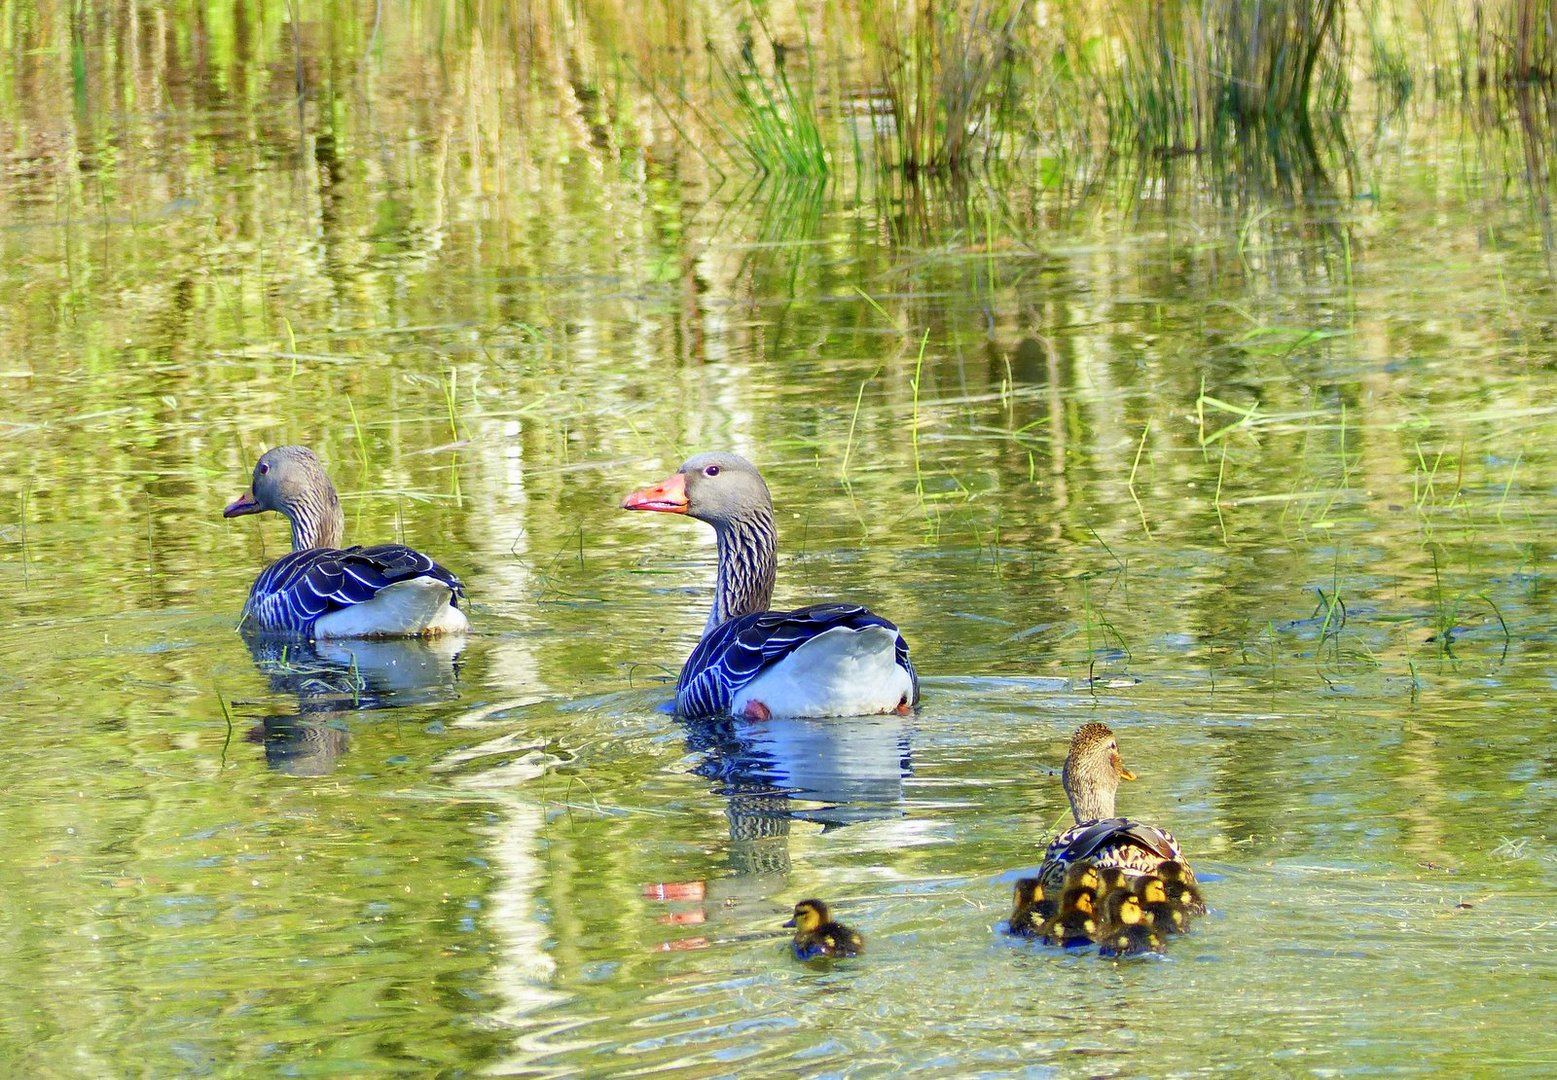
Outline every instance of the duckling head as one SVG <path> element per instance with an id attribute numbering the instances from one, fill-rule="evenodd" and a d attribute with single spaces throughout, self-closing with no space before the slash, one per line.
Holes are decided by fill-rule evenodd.
<path id="1" fill-rule="evenodd" d="M 1120 781 L 1135 779 L 1135 774 L 1126 768 L 1119 753 L 1114 733 L 1103 723 L 1089 723 L 1082 726 L 1074 733 L 1062 773 L 1062 781 L 1077 824 L 1113 817 L 1115 813 L 1115 795 Z"/>
<path id="2" fill-rule="evenodd" d="M 1129 889 L 1130 874 L 1122 867 L 1116 866 L 1108 866 L 1098 869 L 1098 876 L 1099 880 L 1098 889 L 1099 893 L 1105 895 L 1119 889 Z"/>
<path id="3" fill-rule="evenodd" d="M 1168 860 L 1159 864 L 1156 871 L 1158 876 L 1169 882 L 1176 882 L 1193 881 L 1193 877 L 1186 864 L 1178 860 Z"/>
<path id="4" fill-rule="evenodd" d="M 1044 898 L 1045 892 L 1040 878 L 1030 877 L 1020 879 L 1015 882 L 1013 900 L 1013 910 L 1017 911 L 1038 905 Z"/>
<path id="5" fill-rule="evenodd" d="M 806 899 L 795 904 L 791 919 L 782 925 L 787 928 L 794 928 L 801 934 L 812 933 L 829 920 L 829 912 L 826 904 L 818 899 Z"/>
<path id="6" fill-rule="evenodd" d="M 1090 915 L 1095 912 L 1096 893 L 1094 889 L 1084 885 L 1068 888 L 1062 896 L 1061 905 L 1061 915 L 1078 910 Z"/>
<path id="7" fill-rule="evenodd" d="M 1146 903 L 1166 903 L 1168 899 L 1167 889 L 1163 879 L 1155 875 L 1148 875 L 1139 881 L 1137 887 L 1139 898 Z"/>
<path id="8" fill-rule="evenodd" d="M 1064 889 L 1086 888 L 1095 891 L 1100 887 L 1100 877 L 1095 863 L 1090 860 L 1082 860 L 1071 864 L 1067 867 L 1064 881 Z"/>
<path id="9" fill-rule="evenodd" d="M 1133 893 L 1126 890 L 1119 890 L 1109 895 L 1105 904 L 1105 916 L 1110 922 L 1128 926 L 1139 924 L 1145 918 L 1140 898 Z"/>

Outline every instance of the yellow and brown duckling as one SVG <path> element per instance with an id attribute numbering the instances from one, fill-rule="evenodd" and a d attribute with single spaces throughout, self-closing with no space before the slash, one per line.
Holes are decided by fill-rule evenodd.
<path id="1" fill-rule="evenodd" d="M 782 926 L 796 929 L 792 945 L 795 956 L 802 961 L 824 957 L 854 956 L 864 952 L 864 940 L 857 931 L 831 920 L 827 905 L 819 899 L 806 899 L 795 904 L 792 917 Z"/>
<path id="2" fill-rule="evenodd" d="M 1193 873 L 1182 860 L 1169 860 L 1160 864 L 1156 870 L 1157 875 L 1163 879 L 1170 902 L 1194 915 L 1205 914 L 1207 909 L 1204 898 Z"/>
<path id="3" fill-rule="evenodd" d="M 1103 885 L 1097 864 L 1088 858 L 1067 864 L 1061 883 L 1061 893 L 1080 888 L 1088 889 L 1095 894 L 1099 892 Z"/>
<path id="4" fill-rule="evenodd" d="M 1135 891 L 1147 920 L 1155 929 L 1164 934 L 1187 933 L 1190 913 L 1186 907 L 1173 901 L 1167 883 L 1158 875 L 1144 875 L 1135 882 Z"/>
<path id="5" fill-rule="evenodd" d="M 1132 876 L 1121 867 L 1115 866 L 1097 867 L 1099 896 L 1105 897 L 1114 892 L 1121 889 L 1129 890 L 1132 886 Z"/>
<path id="6" fill-rule="evenodd" d="M 1014 885 L 1013 911 L 1008 921 L 1007 932 L 1015 936 L 1032 937 L 1040 935 L 1043 929 L 1043 924 L 1058 912 L 1059 902 L 1055 897 L 1048 896 L 1040 879 L 1032 877 L 1019 879 Z"/>
<path id="7" fill-rule="evenodd" d="M 1160 935 L 1147 918 L 1140 898 L 1132 891 L 1120 889 L 1104 898 L 1103 925 L 1097 937 L 1100 956 L 1115 957 L 1162 951 L 1163 943 Z"/>
<path id="8" fill-rule="evenodd" d="M 1079 884 L 1064 890 L 1058 912 L 1042 926 L 1042 938 L 1046 944 L 1069 948 L 1090 944 L 1097 939 L 1098 932 L 1095 912 L 1097 897 L 1095 888 L 1084 884 Z"/>

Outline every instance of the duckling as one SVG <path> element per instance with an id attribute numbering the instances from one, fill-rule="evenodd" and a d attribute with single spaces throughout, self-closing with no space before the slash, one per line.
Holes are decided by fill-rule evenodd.
<path id="1" fill-rule="evenodd" d="M 1106 898 L 1105 909 L 1106 927 L 1098 937 L 1100 956 L 1109 957 L 1127 956 L 1148 952 L 1160 952 L 1163 948 L 1162 940 L 1154 928 L 1147 922 L 1140 898 L 1132 892 L 1120 889 Z"/>
<path id="2" fill-rule="evenodd" d="M 1159 932 L 1168 934 L 1188 932 L 1189 914 L 1186 908 L 1171 901 L 1168 887 L 1162 878 L 1154 874 L 1144 876 L 1137 881 L 1135 892 L 1139 899 L 1147 920 Z"/>
<path id="3" fill-rule="evenodd" d="M 1166 882 L 1169 901 L 1193 914 L 1206 914 L 1206 904 L 1193 873 L 1185 863 L 1179 860 L 1168 860 L 1160 864 L 1156 869 L 1157 874 Z"/>
<path id="4" fill-rule="evenodd" d="M 1013 910 L 1008 922 L 1007 932 L 1015 936 L 1030 937 L 1039 935 L 1042 931 L 1042 924 L 1053 917 L 1058 912 L 1059 905 L 1057 900 L 1046 895 L 1041 880 L 1037 878 L 1022 878 L 1015 883 Z"/>
<path id="5" fill-rule="evenodd" d="M 1096 863 L 1089 859 L 1085 859 L 1067 865 L 1064 872 L 1061 894 L 1077 888 L 1084 888 L 1096 893 L 1100 890 L 1101 881 Z"/>
<path id="6" fill-rule="evenodd" d="M 1124 868 L 1117 866 L 1105 866 L 1097 868 L 1099 882 L 1098 889 L 1099 895 L 1106 897 L 1117 890 L 1130 888 L 1130 874 Z"/>
<path id="7" fill-rule="evenodd" d="M 1062 897 L 1059 911 L 1043 925 L 1042 934 L 1044 943 L 1068 948 L 1089 944 L 1097 938 L 1097 925 L 1095 917 L 1096 891 L 1092 888 L 1082 884 L 1066 890 Z"/>
<path id="8" fill-rule="evenodd" d="M 1066 877 L 1070 866 L 1089 859 L 1098 870 L 1117 866 L 1133 876 L 1156 871 L 1163 862 L 1176 861 L 1183 865 L 1180 849 L 1172 835 L 1159 827 L 1115 816 L 1115 798 L 1120 782 L 1134 780 L 1136 775 L 1124 766 L 1114 733 L 1103 723 L 1088 723 L 1076 730 L 1060 777 L 1076 824 L 1060 832 L 1048 845 L 1039 875 L 1047 888 L 1056 888 Z M 1185 880 L 1193 882 L 1193 875 L 1185 865 Z"/>
<path id="9" fill-rule="evenodd" d="M 827 905 L 819 899 L 806 899 L 795 904 L 792 917 L 782 926 L 796 929 L 792 945 L 795 956 L 802 961 L 821 957 L 854 956 L 864 952 L 863 937 L 856 931 L 831 920 Z"/>

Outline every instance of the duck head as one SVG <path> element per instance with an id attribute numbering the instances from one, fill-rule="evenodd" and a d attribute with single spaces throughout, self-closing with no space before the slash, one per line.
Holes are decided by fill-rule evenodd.
<path id="1" fill-rule="evenodd" d="M 1062 773 L 1062 780 L 1075 819 L 1078 824 L 1114 817 L 1115 813 L 1115 795 L 1121 780 L 1135 780 L 1135 774 L 1126 768 L 1119 753 L 1114 733 L 1103 723 L 1087 723 L 1074 733 Z"/>

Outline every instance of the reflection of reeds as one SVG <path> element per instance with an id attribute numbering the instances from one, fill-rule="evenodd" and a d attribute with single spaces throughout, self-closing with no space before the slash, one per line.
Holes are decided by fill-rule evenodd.
<path id="1" fill-rule="evenodd" d="M 998 136 L 1014 113 L 1015 85 L 1010 75 L 1016 60 L 1019 33 L 1026 20 L 1025 0 L 961 0 L 943 4 L 910 2 L 906 5 L 887 3 L 861 6 L 862 42 L 867 48 L 869 69 L 877 74 L 888 108 L 889 125 L 875 129 L 882 143 L 877 159 L 902 168 L 907 174 L 953 170 L 973 161 L 979 135 Z"/>

